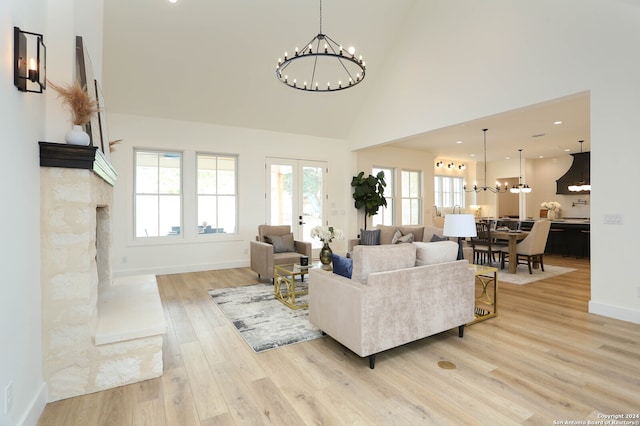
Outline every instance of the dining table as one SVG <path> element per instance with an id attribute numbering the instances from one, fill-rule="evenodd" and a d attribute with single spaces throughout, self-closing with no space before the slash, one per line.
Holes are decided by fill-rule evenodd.
<path id="1" fill-rule="evenodd" d="M 505 231 L 491 230 L 491 238 L 503 240 L 508 240 L 509 260 L 508 264 L 509 264 L 508 272 L 514 274 L 517 270 L 517 245 L 518 241 L 523 240 L 530 233 L 527 231 Z"/>

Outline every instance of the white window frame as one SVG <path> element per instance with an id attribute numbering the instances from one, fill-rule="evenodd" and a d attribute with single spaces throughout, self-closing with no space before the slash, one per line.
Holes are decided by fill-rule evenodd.
<path id="1" fill-rule="evenodd" d="M 385 173 L 385 181 L 387 185 L 384 189 L 384 197 L 387 202 L 387 206 L 380 207 L 377 214 L 372 217 L 372 226 L 375 226 L 379 224 L 388 225 L 395 225 L 395 185 L 396 183 L 395 168 L 387 167 L 377 167 L 373 166 L 371 175 L 376 176 L 380 170 Z"/>
<path id="2" fill-rule="evenodd" d="M 422 224 L 422 172 L 418 170 L 403 169 L 401 172 L 401 180 L 400 184 L 401 192 L 401 217 L 402 225 L 418 225 Z M 404 219 L 405 217 L 405 201 L 409 200 L 409 204 L 413 204 L 413 201 L 417 201 L 417 223 L 405 223 Z M 418 187 L 416 191 L 419 197 L 411 197 L 410 194 L 405 194 L 405 181 L 407 178 L 406 174 L 417 174 L 417 183 Z M 412 217 L 414 212 L 410 210 L 408 213 L 408 217 Z M 409 193 L 414 192 L 413 188 L 409 187 Z M 407 185 L 410 185 L 411 179 L 408 179 Z"/>
<path id="3" fill-rule="evenodd" d="M 183 210 L 184 206 L 183 191 L 183 186 L 184 172 L 183 161 L 184 153 L 177 150 L 163 150 L 143 148 L 134 148 L 133 167 L 133 173 L 134 179 L 133 184 L 134 188 L 133 211 L 133 236 L 134 240 L 141 240 L 174 239 L 177 237 L 183 237 Z M 179 211 L 179 224 L 180 232 L 173 234 L 147 236 L 137 235 L 138 197 L 142 195 L 149 196 L 156 196 L 159 204 L 161 197 L 173 196 L 178 197 L 180 206 Z M 158 155 L 158 163 L 157 167 L 159 170 L 159 160 L 161 155 L 171 154 L 179 157 L 179 170 L 180 178 L 179 191 L 177 194 L 173 193 L 164 193 L 160 192 L 160 179 L 158 179 L 158 190 L 155 192 L 139 192 L 137 186 L 138 164 L 138 153 L 146 153 Z M 161 209 L 158 204 L 158 215 L 157 219 L 159 232 L 160 230 L 161 216 Z"/>
<path id="4" fill-rule="evenodd" d="M 435 205 L 439 208 L 449 209 L 459 205 L 462 210 L 465 206 L 464 177 L 441 175 L 434 175 L 434 197 Z"/>
<path id="5" fill-rule="evenodd" d="M 236 154 L 230 154 L 206 152 L 195 152 L 195 173 L 196 177 L 195 196 L 195 216 L 194 221 L 197 227 L 197 232 L 199 236 L 208 236 L 231 235 L 238 234 L 239 224 L 238 199 L 239 201 L 238 186 L 238 162 L 239 156 Z M 217 165 L 218 158 L 229 158 L 234 160 L 234 190 L 233 194 L 205 193 L 200 193 L 198 181 L 199 177 L 199 161 L 200 157 L 214 157 Z M 198 223 L 200 197 L 211 197 L 220 198 L 233 197 L 235 209 L 234 226 L 233 232 L 226 231 L 221 233 L 213 232 L 199 231 L 202 224 Z M 219 212 L 216 212 L 216 217 L 218 221 L 215 223 L 207 223 L 207 227 L 214 229 L 221 229 L 219 220 L 220 216 Z M 219 208 L 219 203 L 216 203 L 217 208 Z M 216 174 L 219 168 L 216 167 Z"/>

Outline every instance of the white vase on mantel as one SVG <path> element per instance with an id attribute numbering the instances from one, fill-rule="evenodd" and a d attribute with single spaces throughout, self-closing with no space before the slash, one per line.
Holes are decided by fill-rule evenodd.
<path id="1" fill-rule="evenodd" d="M 72 129 L 65 135 L 65 139 L 67 144 L 83 146 L 88 146 L 90 142 L 90 136 L 86 133 L 81 125 L 74 125 Z"/>
<path id="2" fill-rule="evenodd" d="M 556 218 L 556 211 L 554 210 L 550 210 L 550 208 L 547 212 L 547 216 L 548 220 L 555 220 Z"/>

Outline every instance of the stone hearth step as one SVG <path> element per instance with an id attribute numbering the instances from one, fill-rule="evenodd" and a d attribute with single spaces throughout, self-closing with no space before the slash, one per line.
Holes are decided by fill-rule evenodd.
<path id="1" fill-rule="evenodd" d="M 112 285 L 99 289 L 97 312 L 98 318 L 95 336 L 95 344 L 100 345 L 166 334 L 166 323 L 155 275 L 138 275 L 118 278 L 114 279 Z"/>

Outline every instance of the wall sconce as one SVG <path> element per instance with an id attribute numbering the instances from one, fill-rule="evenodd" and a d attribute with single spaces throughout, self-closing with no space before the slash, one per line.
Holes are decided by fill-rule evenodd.
<path id="1" fill-rule="evenodd" d="M 465 164 L 461 164 L 458 166 L 459 170 L 464 170 L 466 168 Z"/>
<path id="2" fill-rule="evenodd" d="M 456 165 L 452 162 L 450 163 L 446 166 L 450 169 L 454 168 L 455 166 Z"/>
<path id="3" fill-rule="evenodd" d="M 442 160 L 441 160 L 437 162 L 436 162 L 435 166 L 439 168 L 443 166 L 444 164 Z"/>
<path id="4" fill-rule="evenodd" d="M 19 91 L 25 92 L 42 93 L 46 88 L 46 47 L 43 42 L 43 35 L 20 30 L 18 27 L 14 27 L 14 84 Z M 27 48 L 30 43 L 30 49 Z M 35 49 L 35 58 L 33 53 Z"/>

